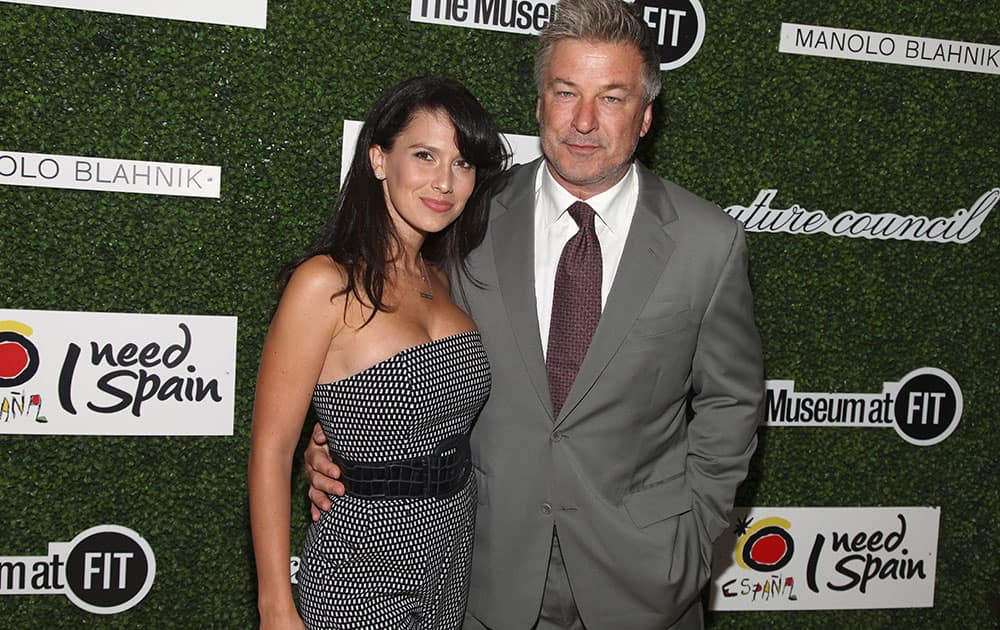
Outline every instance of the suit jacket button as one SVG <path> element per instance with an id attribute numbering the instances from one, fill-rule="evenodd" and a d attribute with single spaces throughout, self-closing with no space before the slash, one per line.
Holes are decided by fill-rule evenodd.
<path id="1" fill-rule="evenodd" d="M 552 434 L 551 438 L 553 442 L 558 442 L 562 440 L 564 436 L 561 432 L 557 431 L 556 431 Z"/>
<path id="2" fill-rule="evenodd" d="M 552 506 L 548 503 L 547 502 L 542 504 L 541 508 L 541 512 L 546 515 L 547 515 L 551 514 L 552 510 Z"/>

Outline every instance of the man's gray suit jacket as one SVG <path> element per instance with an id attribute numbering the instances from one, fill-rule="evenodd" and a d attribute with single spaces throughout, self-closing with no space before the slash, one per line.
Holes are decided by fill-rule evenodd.
<path id="1" fill-rule="evenodd" d="M 504 189 L 493 199 L 488 235 L 468 261 L 479 288 L 464 280 L 465 303 L 483 335 L 493 374 L 492 393 L 472 432 L 472 457 L 480 489 L 468 612 L 491 629 L 530 629 L 539 612 L 554 525 L 581 617 L 589 630 L 663 630 L 695 603 L 710 574 L 711 544 L 728 525 L 727 517 L 756 445 L 756 431 L 764 391 L 761 346 L 754 322 L 743 227 L 715 206 L 638 165 L 639 199 L 617 273 L 590 347 L 560 415 L 553 417 L 537 319 L 533 258 L 533 213 L 537 162 L 513 168 Z"/>

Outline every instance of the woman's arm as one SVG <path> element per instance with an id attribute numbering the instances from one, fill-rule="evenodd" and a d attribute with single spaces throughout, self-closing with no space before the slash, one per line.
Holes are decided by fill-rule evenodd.
<path id="1" fill-rule="evenodd" d="M 339 267 L 325 257 L 315 257 L 302 264 L 292 276 L 284 292 L 264 343 L 256 389 L 248 470 L 251 524 L 258 577 L 258 603 L 262 627 L 301 627 L 292 595 L 290 581 L 290 484 L 292 460 L 314 389 L 329 352 L 332 338 L 343 328 L 344 296 L 332 297 L 344 286 L 343 275 Z"/>

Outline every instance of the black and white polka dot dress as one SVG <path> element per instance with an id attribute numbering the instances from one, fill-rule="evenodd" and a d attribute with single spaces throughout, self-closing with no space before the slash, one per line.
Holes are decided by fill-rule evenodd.
<path id="1" fill-rule="evenodd" d="M 334 504 L 306 533 L 298 578 L 299 609 L 307 628 L 366 629 L 453 629 L 462 626 L 472 551 L 476 498 L 476 477 L 471 474 L 464 488 L 449 498 L 409 498 L 371 499 L 348 496 L 330 498 Z M 469 331 L 411 347 L 357 374 L 337 382 L 316 385 L 312 402 L 333 450 L 352 462 L 375 462 L 405 459 L 431 454 L 442 439 L 469 431 L 491 388 L 489 365 L 478 331 Z"/>

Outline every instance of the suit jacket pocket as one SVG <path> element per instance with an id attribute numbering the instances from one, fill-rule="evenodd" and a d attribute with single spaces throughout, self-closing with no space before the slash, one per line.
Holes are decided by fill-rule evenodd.
<path id="1" fill-rule="evenodd" d="M 692 507 L 692 495 L 684 471 L 676 475 L 657 482 L 643 486 L 625 496 L 623 502 L 627 512 L 637 527 L 643 528 L 656 522 L 690 511 Z"/>
<path id="2" fill-rule="evenodd" d="M 631 336 L 637 338 L 649 338 L 661 336 L 674 331 L 696 325 L 691 319 L 691 310 L 686 307 L 681 307 L 676 310 L 669 310 L 665 312 L 658 307 L 654 313 L 644 312 L 636 322 L 632 329 Z M 673 304 L 657 306 L 678 306 Z"/>

